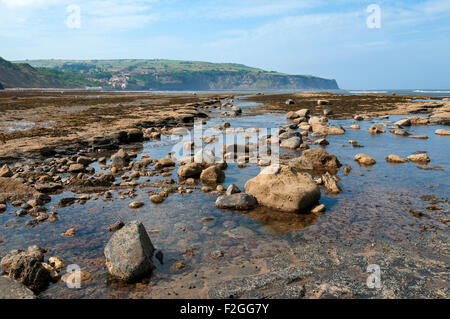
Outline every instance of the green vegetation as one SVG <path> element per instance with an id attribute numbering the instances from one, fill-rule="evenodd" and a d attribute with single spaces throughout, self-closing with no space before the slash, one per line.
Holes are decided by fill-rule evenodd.
<path id="1" fill-rule="evenodd" d="M 227 90 L 302 89 L 338 89 L 336 81 L 307 75 L 292 75 L 249 67 L 241 64 L 227 63 L 214 63 L 194 61 L 167 60 L 157 59 L 149 60 L 133 59 L 124 59 L 120 60 L 33 60 L 19 61 L 15 63 L 26 63 L 37 69 L 39 73 L 66 85 L 78 87 L 83 86 L 100 86 L 107 88 L 124 86 L 128 89 L 141 90 Z M 110 79 L 115 76 L 117 77 L 115 82 Z"/>

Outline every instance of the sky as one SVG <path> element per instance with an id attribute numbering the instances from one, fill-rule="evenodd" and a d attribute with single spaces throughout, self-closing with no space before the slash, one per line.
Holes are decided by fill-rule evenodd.
<path id="1" fill-rule="evenodd" d="M 8 60 L 41 59 L 117 59 L 121 58 L 146 59 L 162 58 L 167 59 L 239 63 L 268 70 L 294 74 L 307 74 L 336 79 L 342 89 L 450 89 L 450 0 L 423 0 L 371 1 L 337 0 L 332 1 L 310 0 L 149 0 L 0 0 L 0 56 Z"/>

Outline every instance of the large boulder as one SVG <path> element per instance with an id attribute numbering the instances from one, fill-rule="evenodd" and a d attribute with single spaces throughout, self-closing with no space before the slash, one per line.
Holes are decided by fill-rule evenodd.
<path id="1" fill-rule="evenodd" d="M 248 210 L 253 208 L 257 205 L 257 201 L 255 197 L 249 194 L 243 193 L 237 193 L 230 195 L 225 195 L 218 197 L 215 203 L 216 207 L 224 209 L 244 210 Z"/>
<path id="2" fill-rule="evenodd" d="M 265 168 L 258 176 L 246 182 L 245 187 L 246 193 L 253 195 L 257 200 L 259 204 L 282 211 L 289 212 L 296 212 L 304 210 L 316 204 L 320 198 L 320 190 L 309 174 L 303 173 L 299 173 L 290 167 L 286 166 L 275 165 Z"/>
<path id="3" fill-rule="evenodd" d="M 202 165 L 198 163 L 190 163 L 188 164 L 182 165 L 178 170 L 177 174 L 180 179 L 194 178 L 198 178 L 201 175 L 202 171 Z"/>
<path id="4" fill-rule="evenodd" d="M 134 221 L 129 223 L 119 230 L 115 232 L 105 247 L 104 252 L 106 259 L 106 265 L 109 272 L 113 276 L 125 281 L 132 282 L 150 274 L 154 268 L 152 257 L 154 252 L 154 248 L 145 228 L 141 223 Z"/>
<path id="5" fill-rule="evenodd" d="M 19 282 L 12 279 L 6 276 L 0 276 L 0 299 L 37 299 L 33 292 L 24 285 Z"/>
<path id="6" fill-rule="evenodd" d="M 0 264 L 2 271 L 8 275 L 11 278 L 21 283 L 34 291 L 39 292 L 46 288 L 51 280 L 52 280 L 50 272 L 43 264 L 44 256 L 43 250 L 36 246 L 30 246 L 27 251 L 19 250 L 14 250 L 10 252 L 2 259 Z"/>
<path id="7" fill-rule="evenodd" d="M 320 148 L 314 148 L 303 151 L 301 157 L 292 159 L 288 165 L 298 171 L 306 171 L 329 172 L 335 174 L 339 169 L 342 165 L 341 164 L 335 155 L 330 154 L 324 150 Z"/>
<path id="8" fill-rule="evenodd" d="M 201 181 L 205 184 L 216 184 L 221 183 L 223 182 L 225 178 L 225 174 L 224 173 L 218 166 L 214 165 L 203 170 L 200 176 Z"/>

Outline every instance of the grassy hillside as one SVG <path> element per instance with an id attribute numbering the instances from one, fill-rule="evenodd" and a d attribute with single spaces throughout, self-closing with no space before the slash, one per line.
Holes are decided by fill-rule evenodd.
<path id="1" fill-rule="evenodd" d="M 230 90 L 297 89 L 338 89 L 336 81 L 307 75 L 291 75 L 249 67 L 241 64 L 225 63 L 214 63 L 193 61 L 165 60 L 156 59 L 152 60 L 121 59 L 123 60 L 42 60 L 18 61 L 18 63 L 26 63 L 36 68 L 42 73 L 55 79 L 63 81 L 69 80 L 73 83 L 88 85 L 82 79 L 92 81 L 94 86 L 147 90 Z M 76 74 L 80 78 L 75 78 Z"/>
<path id="2" fill-rule="evenodd" d="M 84 76 L 74 73 L 68 73 L 52 69 L 40 68 L 37 69 L 25 63 L 12 63 L 0 57 L 0 85 L 6 88 L 79 88 L 96 84 L 94 82 L 86 81 Z"/>

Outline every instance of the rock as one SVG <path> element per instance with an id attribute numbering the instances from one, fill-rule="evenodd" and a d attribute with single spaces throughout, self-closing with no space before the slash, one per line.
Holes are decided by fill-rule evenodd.
<path id="1" fill-rule="evenodd" d="M 322 172 L 327 171 L 333 174 L 335 174 L 339 169 L 342 166 L 337 157 L 331 154 L 320 148 L 314 148 L 312 149 L 304 150 L 301 157 L 292 159 L 288 165 L 298 171 L 315 171 Z"/>
<path id="2" fill-rule="evenodd" d="M 405 130 L 401 128 L 397 128 L 392 131 L 392 133 L 398 136 L 408 136 L 411 134 L 409 133 Z"/>
<path id="3" fill-rule="evenodd" d="M 155 254 L 155 258 L 159 261 L 162 266 L 163 263 L 163 252 L 160 250 L 158 250 Z"/>
<path id="4" fill-rule="evenodd" d="M 122 157 L 117 154 L 116 154 L 111 157 L 111 161 L 110 165 L 112 168 L 119 169 L 119 170 L 126 166 L 127 165 L 127 161 Z"/>
<path id="5" fill-rule="evenodd" d="M 21 250 L 14 250 L 10 252 L 2 259 L 0 264 L 2 271 L 8 275 L 12 279 L 16 280 L 35 292 L 39 292 L 45 289 L 51 280 L 50 273 L 42 264 L 44 255 L 40 248 L 32 246 L 26 252 Z"/>
<path id="6" fill-rule="evenodd" d="M 300 132 L 296 132 L 292 131 L 290 132 L 285 132 L 280 134 L 279 136 L 279 140 L 285 140 L 289 139 L 293 137 L 300 137 L 301 139 L 301 134 Z"/>
<path id="7" fill-rule="evenodd" d="M 327 100 L 318 100 L 317 103 L 317 105 L 321 106 L 322 105 L 328 105 L 331 103 Z"/>
<path id="8" fill-rule="evenodd" d="M 354 158 L 355 161 L 362 165 L 371 166 L 369 165 L 374 165 L 376 162 L 373 158 L 368 155 L 364 154 L 356 154 Z"/>
<path id="9" fill-rule="evenodd" d="M 324 116 L 332 115 L 333 113 L 333 111 L 328 109 L 324 109 L 323 112 Z"/>
<path id="10" fill-rule="evenodd" d="M 360 130 L 360 125 L 355 124 L 348 127 L 351 129 L 354 130 Z"/>
<path id="11" fill-rule="evenodd" d="M 420 163 L 426 163 L 430 162 L 430 159 L 427 154 L 423 153 L 421 154 L 414 154 L 407 157 L 407 160 L 411 162 Z"/>
<path id="12" fill-rule="evenodd" d="M 72 228 L 65 231 L 65 232 L 61 234 L 61 236 L 66 237 L 72 237 L 76 235 L 76 229 L 74 228 Z"/>
<path id="13" fill-rule="evenodd" d="M 74 164 L 70 165 L 70 166 L 68 170 L 69 173 L 80 173 L 85 171 L 85 167 L 81 164 Z"/>
<path id="14" fill-rule="evenodd" d="M 334 177 L 330 175 L 331 174 L 327 172 L 323 175 L 322 176 L 322 181 L 324 186 L 328 192 L 333 193 L 339 193 L 342 191 L 338 185 L 337 186 L 337 182 Z"/>
<path id="15" fill-rule="evenodd" d="M 215 155 L 213 151 L 209 150 L 201 150 L 197 152 L 194 157 L 194 162 L 200 164 L 212 164 L 218 162 L 218 160 Z"/>
<path id="16" fill-rule="evenodd" d="M 180 179 L 194 178 L 198 178 L 202 172 L 202 165 L 198 163 L 188 163 L 190 164 L 183 165 L 179 167 L 177 174 Z"/>
<path id="17" fill-rule="evenodd" d="M 117 231 L 124 227 L 125 223 L 121 221 L 118 221 L 108 227 L 108 231 L 113 232 Z"/>
<path id="18" fill-rule="evenodd" d="M 242 192 L 241 191 L 235 184 L 232 184 L 227 188 L 226 195 L 230 195 L 238 193 Z"/>
<path id="19" fill-rule="evenodd" d="M 359 121 L 363 121 L 364 119 L 365 118 L 361 115 L 356 115 L 352 118 L 354 118 L 354 120 Z"/>
<path id="20" fill-rule="evenodd" d="M 450 129 L 437 129 L 435 132 L 436 135 L 449 136 L 450 136 Z"/>
<path id="21" fill-rule="evenodd" d="M 290 113 L 289 111 L 286 115 L 286 119 L 290 120 L 295 119 L 299 117 L 299 115 L 292 111 Z"/>
<path id="22" fill-rule="evenodd" d="M 90 158 L 85 156 L 81 156 L 77 158 L 77 163 L 83 165 L 83 166 L 87 166 L 93 162 L 94 161 Z"/>
<path id="23" fill-rule="evenodd" d="M 160 159 L 157 164 L 159 166 L 157 167 L 155 166 L 156 169 L 167 167 L 171 167 L 176 165 L 172 157 L 171 156 L 167 156 L 167 157 Z"/>
<path id="24" fill-rule="evenodd" d="M 10 278 L 5 276 L 0 276 L 0 300 L 5 299 L 37 299 L 33 292 L 21 283 Z"/>
<path id="25" fill-rule="evenodd" d="M 144 206 L 144 202 L 134 201 L 133 203 L 132 201 L 129 205 L 129 207 L 133 209 L 137 209 L 143 206 Z"/>
<path id="26" fill-rule="evenodd" d="M 291 105 L 295 104 L 295 101 L 293 99 L 290 99 L 286 100 L 285 104 L 287 105 Z"/>
<path id="27" fill-rule="evenodd" d="M 201 175 L 200 176 L 200 180 L 205 184 L 214 184 L 221 183 L 225 180 L 225 175 L 223 171 L 218 167 L 214 165 L 202 171 Z"/>
<path id="28" fill-rule="evenodd" d="M 322 139 L 319 139 L 315 141 L 314 140 L 314 144 L 324 146 L 329 145 L 329 142 L 324 138 L 320 138 Z"/>
<path id="29" fill-rule="evenodd" d="M 394 154 L 393 154 L 386 156 L 386 161 L 389 163 L 405 163 L 406 161 L 406 160 L 399 156 Z"/>
<path id="30" fill-rule="evenodd" d="M 424 135 L 416 136 L 418 135 L 414 136 L 409 136 L 410 138 L 419 139 L 428 139 L 428 136 Z"/>
<path id="31" fill-rule="evenodd" d="M 244 193 L 237 193 L 230 195 L 224 195 L 217 198 L 215 205 L 219 208 L 225 209 L 244 210 L 248 210 L 254 208 L 257 204 L 256 198 L 251 195 Z"/>
<path id="32" fill-rule="evenodd" d="M 61 207 L 66 207 L 71 205 L 78 199 L 71 197 L 67 197 L 69 198 L 63 198 L 58 201 L 58 205 Z"/>
<path id="33" fill-rule="evenodd" d="M 151 201 L 156 204 L 159 204 L 163 202 L 165 198 L 163 196 L 156 194 L 155 195 L 151 195 L 150 198 Z"/>
<path id="34" fill-rule="evenodd" d="M 313 133 L 314 132 L 319 132 L 326 135 L 340 135 L 345 134 L 345 130 L 341 127 L 332 126 L 320 124 L 311 124 Z"/>
<path id="35" fill-rule="evenodd" d="M 402 127 L 405 126 L 411 126 L 411 120 L 409 119 L 403 119 L 401 120 L 400 120 L 394 123 L 394 124 Z"/>
<path id="36" fill-rule="evenodd" d="M 315 206 L 311 211 L 311 213 L 315 214 L 325 212 L 326 208 L 327 207 L 323 204 L 322 204 Z"/>
<path id="37" fill-rule="evenodd" d="M 93 280 L 93 276 L 91 273 L 84 271 L 80 270 L 80 283 L 81 285 L 85 285 L 92 281 Z M 77 283 L 74 282 L 74 277 L 72 272 L 64 274 L 61 278 L 61 281 L 67 284 L 69 284 L 69 283 L 73 285 Z"/>
<path id="38" fill-rule="evenodd" d="M 310 114 L 310 110 L 308 109 L 302 109 L 295 112 L 299 117 L 305 118 Z"/>
<path id="39" fill-rule="evenodd" d="M 37 183 L 35 184 L 35 188 L 38 192 L 45 193 L 53 193 L 62 188 L 62 185 L 55 183 L 47 183 L 45 184 Z"/>
<path id="40" fill-rule="evenodd" d="M 150 274 L 154 268 L 152 257 L 155 250 L 144 226 L 136 220 L 129 223 L 119 230 L 114 233 L 105 248 L 104 252 L 106 259 L 106 266 L 110 274 L 122 280 L 132 282 Z"/>
<path id="41" fill-rule="evenodd" d="M 178 261 L 172 266 L 173 270 L 182 270 L 186 268 L 187 267 L 186 263 L 182 260 L 181 260 L 179 261 Z"/>
<path id="42" fill-rule="evenodd" d="M 297 148 L 302 144 L 302 140 L 301 137 L 295 136 L 294 137 L 281 141 L 280 147 L 292 149 L 296 149 Z"/>
<path id="43" fill-rule="evenodd" d="M 8 178 L 13 176 L 14 175 L 13 173 L 8 166 L 8 165 L 5 164 L 0 170 L 0 177 L 3 177 Z"/>
<path id="44" fill-rule="evenodd" d="M 254 178 L 249 180 L 245 185 L 246 193 L 253 195 L 257 200 L 259 204 L 282 211 L 291 212 L 297 212 L 308 208 L 317 203 L 320 198 L 320 190 L 309 174 L 301 174 L 287 166 L 280 166 L 276 165 L 271 170 L 269 166 Z M 269 172 L 275 172 L 272 174 Z"/>
<path id="45" fill-rule="evenodd" d="M 49 263 L 54 269 L 59 270 L 63 269 L 66 265 L 65 264 L 62 260 L 57 257 L 50 257 L 48 261 Z"/>
<path id="46" fill-rule="evenodd" d="M 181 127 L 177 128 L 174 128 L 171 132 L 172 135 L 179 136 L 183 136 L 188 135 L 190 134 L 188 129 L 186 128 Z"/>
<path id="47" fill-rule="evenodd" d="M 369 133 L 372 134 L 376 134 L 385 133 L 386 131 L 375 125 L 373 126 L 371 126 L 368 130 Z"/>

